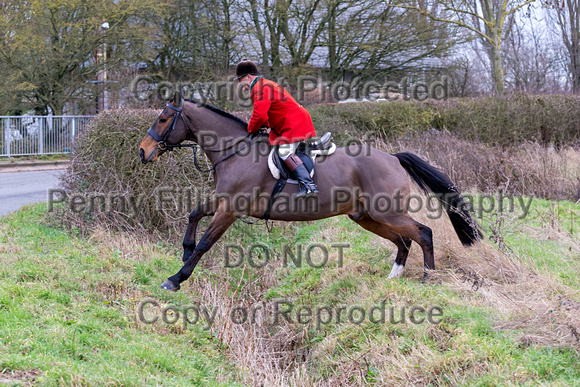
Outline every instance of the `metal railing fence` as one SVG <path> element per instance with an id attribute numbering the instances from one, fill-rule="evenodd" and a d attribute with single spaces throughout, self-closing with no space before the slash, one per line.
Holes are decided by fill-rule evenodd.
<path id="1" fill-rule="evenodd" d="M 39 155 L 65 153 L 70 152 L 75 136 L 83 131 L 88 125 L 93 116 L 0 116 L 0 157 L 6 157 L 24 155 Z"/>

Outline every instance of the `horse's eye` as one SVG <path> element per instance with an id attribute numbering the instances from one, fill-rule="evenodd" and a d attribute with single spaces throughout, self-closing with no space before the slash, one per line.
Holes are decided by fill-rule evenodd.
<path id="1" fill-rule="evenodd" d="M 160 123 L 164 123 L 168 120 L 164 118 L 160 118 L 159 121 Z"/>

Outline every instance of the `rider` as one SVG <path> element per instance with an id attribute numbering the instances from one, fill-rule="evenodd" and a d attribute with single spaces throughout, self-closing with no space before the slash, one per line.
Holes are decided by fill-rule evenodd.
<path id="1" fill-rule="evenodd" d="M 300 142 L 316 135 L 309 112 L 294 100 L 290 94 L 281 86 L 274 82 L 266 79 L 261 75 L 256 64 L 249 60 L 243 60 L 236 65 L 236 80 L 242 84 L 250 84 L 251 98 L 253 105 L 253 112 L 248 125 L 248 133 L 257 132 L 263 125 L 270 126 L 269 143 L 273 145 L 279 145 L 278 152 L 281 158 L 289 168 L 295 178 L 299 181 L 301 190 L 296 197 L 317 195 L 318 191 L 316 186 L 302 161 L 295 153 Z"/>

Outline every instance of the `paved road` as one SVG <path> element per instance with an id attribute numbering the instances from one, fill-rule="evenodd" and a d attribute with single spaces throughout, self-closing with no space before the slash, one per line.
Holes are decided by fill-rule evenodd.
<path id="1" fill-rule="evenodd" d="M 0 173 L 0 217 L 17 210 L 24 205 L 43 201 L 46 202 L 47 198 L 47 188 L 56 187 L 59 185 L 59 177 L 63 172 L 63 170 L 54 170 L 50 171 L 21 172 L 13 173 Z"/>

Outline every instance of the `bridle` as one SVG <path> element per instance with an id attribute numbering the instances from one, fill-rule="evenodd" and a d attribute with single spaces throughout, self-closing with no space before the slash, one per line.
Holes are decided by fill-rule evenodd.
<path id="1" fill-rule="evenodd" d="M 179 107 L 176 107 L 169 103 L 165 106 L 170 108 L 176 112 L 173 117 L 170 125 L 165 133 L 162 138 L 153 128 L 154 122 L 147 132 L 152 138 L 158 142 L 157 147 L 160 150 L 164 151 L 166 150 L 171 151 L 175 148 L 193 147 L 196 144 L 172 145 L 166 143 L 166 142 L 176 125 L 178 119 L 180 116 L 186 128 L 188 128 L 184 118 L 181 114 L 183 107 L 184 101 L 182 99 Z"/>
<path id="2" fill-rule="evenodd" d="M 189 128 L 183 117 L 182 113 L 184 102 L 182 98 L 179 108 L 169 103 L 165 105 L 176 112 L 173 117 L 170 125 L 164 135 L 160 136 L 153 128 L 154 122 L 147 132 L 152 138 L 158 142 L 157 148 L 162 151 L 171 151 L 175 148 L 192 148 L 194 159 L 194 164 L 198 171 L 203 172 L 215 171 L 217 165 L 233 156 L 250 145 L 257 136 L 253 136 L 249 132 L 241 141 L 250 137 L 250 141 L 244 146 L 236 150 L 219 160 L 209 169 L 203 169 L 199 166 L 197 158 L 197 151 L 198 147 L 201 148 L 198 144 L 167 144 L 167 140 L 174 129 L 180 116 L 184 124 L 185 128 L 189 130 Z M 239 143 L 239 141 L 223 149 L 203 149 L 204 151 L 211 152 L 222 152 L 233 147 Z"/>

